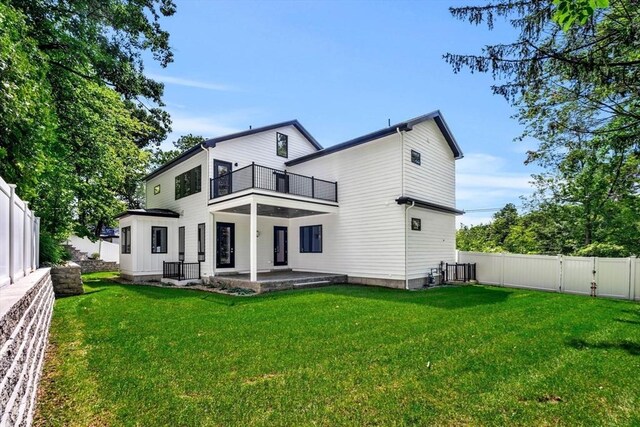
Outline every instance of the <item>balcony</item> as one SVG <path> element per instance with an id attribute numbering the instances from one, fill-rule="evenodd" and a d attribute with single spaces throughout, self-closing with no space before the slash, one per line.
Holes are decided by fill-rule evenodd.
<path id="1" fill-rule="evenodd" d="M 258 165 L 254 163 L 250 165 L 210 180 L 210 200 L 250 189 L 258 189 L 328 201 L 337 203 L 337 182 L 333 182 Z"/>

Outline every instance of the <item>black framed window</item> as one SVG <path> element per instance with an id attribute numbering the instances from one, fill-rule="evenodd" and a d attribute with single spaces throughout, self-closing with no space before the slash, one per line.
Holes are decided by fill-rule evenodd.
<path id="1" fill-rule="evenodd" d="M 316 225 L 312 226 L 300 226 L 300 253 L 322 253 L 322 225 Z"/>
<path id="2" fill-rule="evenodd" d="M 167 243 L 168 227 L 162 227 L 152 226 L 151 232 L 152 230 L 151 249 L 151 253 L 167 253 Z"/>
<path id="3" fill-rule="evenodd" d="M 202 224 L 198 224 L 198 236 L 197 243 L 198 261 L 200 262 L 204 262 L 205 260 L 205 227 L 205 223 L 200 223 Z"/>
<path id="4" fill-rule="evenodd" d="M 421 231 L 421 219 L 419 218 L 411 218 L 411 230 L 416 231 Z"/>
<path id="5" fill-rule="evenodd" d="M 179 261 L 183 262 L 185 259 L 185 227 L 183 227 L 185 226 L 179 227 L 178 232 L 179 243 L 178 254 Z"/>
<path id="6" fill-rule="evenodd" d="M 276 135 L 276 151 L 278 156 L 288 158 L 288 135 L 277 132 Z"/>
<path id="7" fill-rule="evenodd" d="M 121 231 L 121 253 L 124 254 L 130 254 L 131 252 L 131 228 L 132 227 L 128 226 L 127 227 L 123 227 Z"/>
<path id="8" fill-rule="evenodd" d="M 175 200 L 200 192 L 201 190 L 201 165 L 194 168 L 175 177 Z"/>
<path id="9" fill-rule="evenodd" d="M 421 153 L 417 151 L 413 150 L 411 150 L 411 162 L 418 165 L 421 165 Z"/>

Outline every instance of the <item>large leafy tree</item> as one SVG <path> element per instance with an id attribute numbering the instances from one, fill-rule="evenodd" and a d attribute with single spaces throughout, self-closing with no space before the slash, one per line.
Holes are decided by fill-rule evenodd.
<path id="1" fill-rule="evenodd" d="M 0 174 L 7 180 L 17 184 L 22 198 L 31 201 L 42 221 L 43 241 L 56 243 L 73 231 L 81 235 L 97 235 L 101 227 L 113 222 L 113 215 L 126 206 L 137 206 L 140 202 L 136 195 L 137 181 L 146 170 L 149 154 L 142 148 L 159 144 L 170 130 L 169 116 L 162 109 L 163 85 L 144 76 L 143 55 L 148 51 L 164 67 L 172 60 L 167 33 L 160 26 L 160 18 L 176 12 L 172 0 L 3 0 L 0 4 L 0 89 Z M 57 257 L 47 252 L 42 259 Z"/>
<path id="2" fill-rule="evenodd" d="M 198 135 L 188 134 L 180 137 L 176 140 L 172 142 L 174 149 L 167 150 L 163 150 L 159 147 L 153 150 L 150 150 L 151 158 L 149 165 L 150 170 L 155 169 L 167 163 L 176 158 L 184 152 L 192 147 L 205 141 L 205 138 Z"/>
<path id="3" fill-rule="evenodd" d="M 560 218 L 568 218 L 574 232 L 566 234 L 560 223 L 554 225 L 559 228 L 542 244 L 542 251 L 552 248 L 572 252 L 593 253 L 638 253 L 638 245 L 631 242 L 640 240 L 639 212 L 640 96 L 640 3 L 636 0 L 613 0 L 609 3 L 601 0 L 505 0 L 486 5 L 451 8 L 452 15 L 475 24 L 485 24 L 492 30 L 498 19 L 504 19 L 518 31 L 517 39 L 509 42 L 486 46 L 476 55 L 446 54 L 445 58 L 457 73 L 463 69 L 491 73 L 495 80 L 492 90 L 496 94 L 502 96 L 516 108 L 516 118 L 526 127 L 522 137 L 531 136 L 539 141 L 538 148 L 529 152 L 525 163 L 536 163 L 544 168 L 544 172 L 535 176 L 538 191 L 531 201 L 531 208 L 541 210 L 536 218 L 546 225 L 554 224 L 546 215 L 552 212 Z M 568 241 L 563 245 L 550 237 L 562 234 Z"/>

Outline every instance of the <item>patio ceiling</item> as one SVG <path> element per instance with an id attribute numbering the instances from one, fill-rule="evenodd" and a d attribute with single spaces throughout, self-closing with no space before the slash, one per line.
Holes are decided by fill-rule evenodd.
<path id="1" fill-rule="evenodd" d="M 325 214 L 328 212 L 317 211 L 271 205 L 259 204 L 257 206 L 257 212 L 258 216 L 265 216 L 285 218 L 294 218 L 317 215 Z M 250 204 L 245 205 L 237 206 L 218 211 L 221 212 L 250 215 Z"/>

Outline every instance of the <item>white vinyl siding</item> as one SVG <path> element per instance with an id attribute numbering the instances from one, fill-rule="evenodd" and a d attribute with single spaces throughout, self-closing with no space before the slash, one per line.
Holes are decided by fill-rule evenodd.
<path id="1" fill-rule="evenodd" d="M 404 161 L 405 165 L 405 176 L 404 195 L 410 197 L 435 203 L 449 207 L 455 207 L 455 162 L 453 153 L 434 120 L 428 120 L 414 126 L 412 130 L 405 133 Z M 411 149 L 420 153 L 420 166 L 411 161 Z"/>
<path id="2" fill-rule="evenodd" d="M 399 136 L 393 135 L 378 140 L 311 160 L 290 168 L 291 172 L 338 182 L 338 193 L 339 213 L 292 219 L 291 225 L 296 237 L 289 239 L 289 258 L 295 269 L 346 274 L 358 277 L 371 277 L 387 279 L 404 279 L 404 247 L 403 218 L 404 208 L 394 201 L 401 195 L 401 150 Z M 299 253 L 298 227 L 303 225 L 323 225 L 323 253 Z"/>
<path id="3" fill-rule="evenodd" d="M 215 147 L 210 149 L 211 161 L 213 165 L 213 159 L 232 163 L 232 170 L 237 170 L 254 162 L 259 165 L 281 170 L 287 169 L 285 162 L 318 151 L 293 125 L 274 129 L 257 134 L 217 143 Z M 277 156 L 276 149 L 276 132 L 288 135 L 288 158 Z M 213 166 L 209 176 L 213 178 Z"/>
<path id="4" fill-rule="evenodd" d="M 209 182 L 207 170 L 207 152 L 203 150 L 190 158 L 172 168 L 149 180 L 146 184 L 146 209 L 157 208 L 169 209 L 180 214 L 179 218 L 173 220 L 173 225 L 169 227 L 169 237 L 175 232 L 175 239 L 168 238 L 168 254 L 175 254 L 171 257 L 167 257 L 166 261 L 178 262 L 178 227 L 185 226 L 185 262 L 198 262 L 197 239 L 198 224 L 207 223 L 209 214 L 207 210 L 209 190 Z M 175 177 L 197 167 L 201 165 L 202 171 L 201 178 L 202 182 L 201 187 L 203 191 L 175 200 Z M 211 258 L 207 252 L 205 262 L 200 266 L 203 275 L 212 273 L 210 262 Z M 154 186 L 161 184 L 161 193 L 154 196 Z M 207 229 L 208 237 L 212 235 L 211 229 Z M 162 266 L 160 263 L 160 274 Z M 151 245 L 148 241 L 147 246 Z"/>
<path id="5" fill-rule="evenodd" d="M 455 262 L 455 215 L 414 207 L 409 210 L 409 221 L 407 226 L 408 252 L 407 273 L 410 279 L 426 277 L 431 268 L 437 268 L 441 261 L 450 263 Z M 411 218 L 419 218 L 421 222 L 421 231 L 411 230 Z"/>

